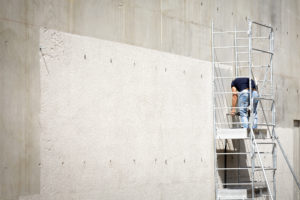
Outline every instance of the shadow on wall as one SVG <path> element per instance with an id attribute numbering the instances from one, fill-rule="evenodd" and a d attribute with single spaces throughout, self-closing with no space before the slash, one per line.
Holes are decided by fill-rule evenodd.
<path id="1" fill-rule="evenodd" d="M 246 188 L 248 187 L 230 185 L 230 184 L 235 183 L 241 183 L 250 182 L 250 171 L 248 170 L 222 170 L 224 171 L 219 171 L 219 176 L 221 180 L 222 184 L 224 184 L 223 188 Z M 240 154 L 229 155 L 225 155 L 219 154 L 218 157 L 218 167 L 221 168 L 246 168 L 247 166 L 247 159 L 249 159 L 247 155 L 246 154 L 238 155 Z M 244 153 L 248 150 L 246 150 L 246 145 L 244 141 L 239 139 L 233 139 L 231 140 L 224 140 L 224 142 L 223 149 L 219 149 L 218 148 L 217 153 Z"/>

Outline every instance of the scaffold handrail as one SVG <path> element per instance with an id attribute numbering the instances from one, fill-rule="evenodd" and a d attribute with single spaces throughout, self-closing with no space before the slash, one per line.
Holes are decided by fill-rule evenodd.
<path id="1" fill-rule="evenodd" d="M 271 29 L 271 31 L 273 31 L 273 27 L 271 27 L 271 26 L 260 23 L 256 22 L 257 21 L 252 21 L 252 23 L 257 25 Z"/>
<path id="2" fill-rule="evenodd" d="M 268 51 L 254 48 L 251 49 L 254 51 L 256 51 L 269 54 L 273 55 L 273 52 Z"/>

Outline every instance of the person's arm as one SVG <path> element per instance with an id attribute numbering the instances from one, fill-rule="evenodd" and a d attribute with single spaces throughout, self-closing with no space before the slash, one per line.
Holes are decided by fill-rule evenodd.
<path id="1" fill-rule="evenodd" d="M 232 104 L 231 115 L 234 116 L 236 112 L 236 108 L 235 108 L 237 104 L 238 97 L 237 93 L 237 89 L 234 87 L 232 87 Z"/>

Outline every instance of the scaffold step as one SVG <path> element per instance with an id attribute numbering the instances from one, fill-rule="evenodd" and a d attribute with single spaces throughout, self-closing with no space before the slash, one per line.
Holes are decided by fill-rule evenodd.
<path id="1" fill-rule="evenodd" d="M 247 198 L 247 189 L 218 189 L 218 194 L 217 192 L 218 198 L 216 199 L 220 199 L 224 200 L 229 199 L 227 200 L 232 199 L 243 199 Z"/>
<path id="2" fill-rule="evenodd" d="M 231 129 L 224 129 L 220 128 L 216 130 L 216 139 L 248 139 L 250 136 L 250 130 L 245 129 L 241 128 Z M 260 139 L 264 139 L 267 135 L 267 129 L 253 129 L 253 131 L 255 135 L 256 138 Z"/>
<path id="3" fill-rule="evenodd" d="M 239 129 L 217 129 L 216 133 L 217 139 L 244 139 L 248 138 L 247 129 L 242 129 L 243 128 Z"/>

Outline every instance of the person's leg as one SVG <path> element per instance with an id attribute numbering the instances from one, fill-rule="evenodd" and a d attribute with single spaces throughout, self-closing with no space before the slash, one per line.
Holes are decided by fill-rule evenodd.
<path id="1" fill-rule="evenodd" d="M 248 117 L 247 108 L 249 104 L 248 102 L 249 98 L 249 94 L 245 92 L 241 93 L 240 92 L 238 102 L 240 109 L 239 107 L 240 111 L 240 115 L 243 129 L 244 128 L 248 128 Z"/>
<path id="2" fill-rule="evenodd" d="M 258 95 L 257 91 L 253 91 L 252 93 L 253 103 L 253 128 L 256 129 L 257 127 L 257 118 L 258 120 L 257 115 L 257 109 L 258 101 L 260 100 L 254 98 L 258 98 Z"/>

